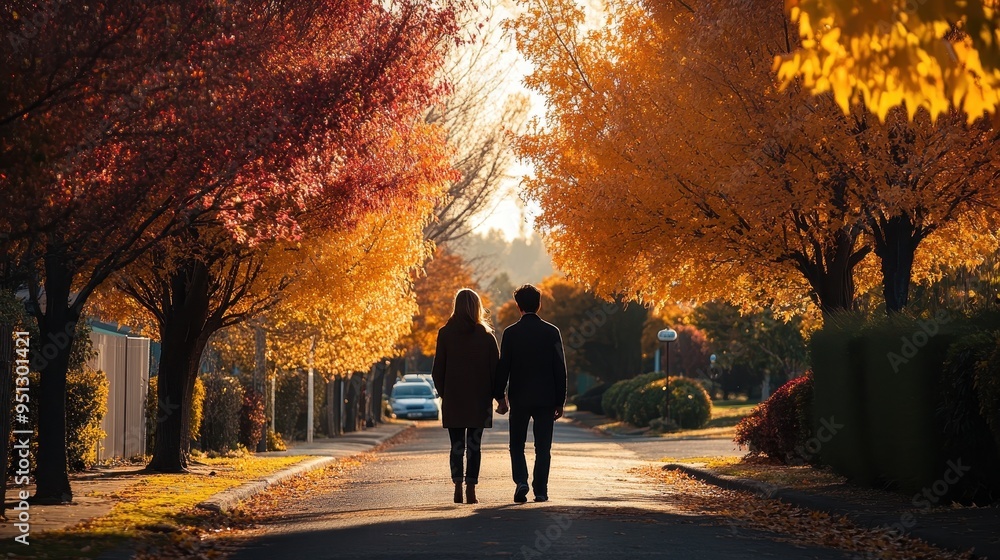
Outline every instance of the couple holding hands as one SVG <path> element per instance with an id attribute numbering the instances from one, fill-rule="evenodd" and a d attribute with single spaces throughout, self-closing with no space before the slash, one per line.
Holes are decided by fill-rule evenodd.
<path id="1" fill-rule="evenodd" d="M 542 320 L 537 314 L 542 296 L 536 287 L 527 284 L 515 290 L 513 296 L 521 315 L 518 321 L 504 330 L 499 352 L 493 330 L 488 321 L 478 294 L 466 288 L 457 293 L 452 315 L 438 333 L 432 376 L 442 400 L 442 424 L 448 429 L 451 441 L 450 463 L 452 479 L 455 484 L 454 503 L 463 503 L 462 486 L 465 481 L 465 503 L 477 503 L 475 488 L 478 483 L 481 461 L 481 444 L 484 429 L 492 427 L 493 401 L 497 403 L 496 413 L 509 414 L 511 471 L 515 486 L 514 502 L 526 503 L 529 490 L 527 465 L 524 451 L 529 423 L 533 420 L 535 460 L 531 485 L 536 502 L 548 501 L 548 482 L 554 421 L 562 416 L 566 395 L 566 365 L 561 335 L 557 327 Z"/>

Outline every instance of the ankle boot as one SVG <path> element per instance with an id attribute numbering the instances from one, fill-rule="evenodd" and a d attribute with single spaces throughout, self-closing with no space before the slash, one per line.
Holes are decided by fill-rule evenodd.
<path id="1" fill-rule="evenodd" d="M 468 484 L 466 488 L 466 503 L 473 504 L 478 503 L 475 490 L 475 484 Z"/>
<path id="2" fill-rule="evenodd" d="M 454 498 L 454 502 L 459 504 L 463 503 L 462 496 L 462 483 L 455 483 Z"/>

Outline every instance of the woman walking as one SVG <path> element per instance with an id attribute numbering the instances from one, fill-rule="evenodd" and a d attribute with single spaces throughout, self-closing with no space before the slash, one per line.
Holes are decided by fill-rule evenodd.
<path id="1" fill-rule="evenodd" d="M 465 497 L 466 503 L 478 503 L 475 488 L 478 483 L 481 461 L 481 443 L 484 429 L 492 427 L 492 400 L 494 372 L 499 358 L 497 341 L 487 320 L 478 294 L 471 289 L 462 289 L 456 294 L 453 313 L 445 325 L 439 330 L 432 372 L 434 383 L 442 399 L 442 425 L 448 429 L 451 442 L 450 463 L 452 479 L 455 484 L 454 503 L 462 503 L 462 482 L 466 482 Z M 466 462 L 463 478 L 463 458 Z"/>

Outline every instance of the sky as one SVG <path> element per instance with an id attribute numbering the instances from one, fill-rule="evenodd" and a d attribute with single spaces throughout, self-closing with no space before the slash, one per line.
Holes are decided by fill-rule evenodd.
<path id="1" fill-rule="evenodd" d="M 478 224 L 473 231 L 481 234 L 486 233 L 493 229 L 500 230 L 508 240 L 530 237 L 533 229 L 533 217 L 541 211 L 538 205 L 532 202 L 525 203 L 520 198 L 518 192 L 522 177 L 531 173 L 533 169 L 529 164 L 515 161 L 507 173 L 511 176 L 496 193 L 494 202 L 482 216 L 477 217 Z M 528 118 L 543 118 L 544 108 L 544 101 L 538 94 L 525 88 L 522 79 L 532 71 L 532 65 L 521 56 L 510 43 L 500 55 L 501 59 L 498 64 L 512 64 L 512 70 L 508 75 L 506 88 L 502 95 L 521 94 L 527 95 L 531 107 Z M 493 0 L 494 12 L 493 17 L 500 21 L 512 17 L 513 8 L 508 0 Z"/>
<path id="2" fill-rule="evenodd" d="M 491 205 L 487 215 L 479 216 L 480 224 L 473 229 L 477 233 L 486 233 L 493 229 L 501 230 L 508 240 L 530 237 L 533 227 L 533 217 L 540 213 L 540 207 L 534 202 L 522 202 L 518 195 L 519 185 L 523 176 L 532 174 L 533 168 L 523 162 L 515 162 L 509 172 L 511 177 L 497 194 L 495 203 Z M 544 120 L 544 99 L 535 92 L 524 87 L 522 80 L 533 70 L 533 65 L 523 58 L 512 45 L 500 56 L 512 62 L 513 70 L 509 75 L 506 94 L 521 93 L 527 95 L 531 106 L 529 117 Z M 586 7 L 587 20 L 584 24 L 584 30 L 601 26 L 604 5 L 602 0 L 577 0 L 579 4 Z M 494 17 L 500 20 L 512 17 L 515 8 L 510 0 L 489 0 L 494 10 Z"/>

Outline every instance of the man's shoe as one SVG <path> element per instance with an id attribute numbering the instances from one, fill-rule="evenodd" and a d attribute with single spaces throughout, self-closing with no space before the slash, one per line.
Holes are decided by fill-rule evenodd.
<path id="1" fill-rule="evenodd" d="M 543 495 L 538 495 L 536 494 L 534 502 L 547 502 L 549 499 L 547 495 L 541 494 Z"/>
<path id="2" fill-rule="evenodd" d="M 515 492 L 514 497 L 514 503 L 523 503 L 527 502 L 527 495 L 529 491 L 529 486 L 526 484 L 519 484 Z"/>

